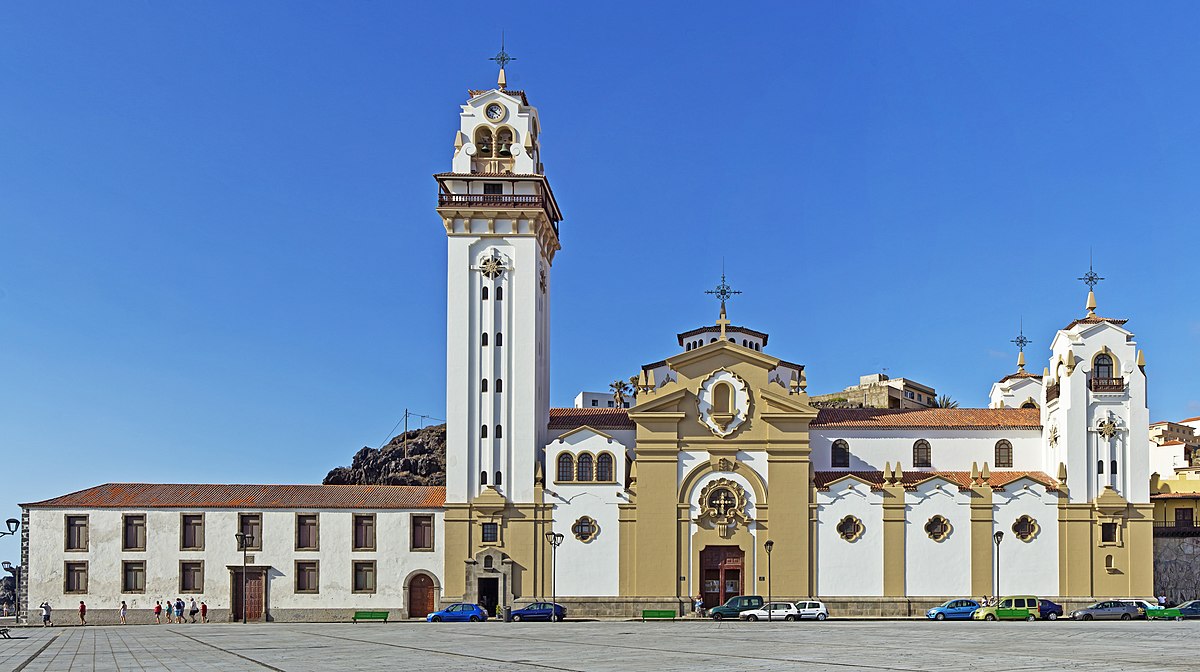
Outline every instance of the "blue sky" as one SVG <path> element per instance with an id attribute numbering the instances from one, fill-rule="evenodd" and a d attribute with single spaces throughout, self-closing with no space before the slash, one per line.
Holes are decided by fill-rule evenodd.
<path id="1" fill-rule="evenodd" d="M 969 405 L 984 405 L 991 382 L 1014 369 L 1017 324 L 1023 317 L 1032 369 L 1041 370 L 1053 332 L 1083 314 L 1089 247 L 1102 276 L 1099 313 L 1126 318 L 1148 355 L 1152 420 L 1200 415 L 1200 319 L 1194 308 L 1200 129 L 1200 9 L 1190 3 L 1035 3 L 790 3 L 774 5 L 607 3 L 591 12 L 578 3 L 523 4 L 507 24 L 493 3 L 137 3 L 12 4 L 0 19 L 0 228 L 0 520 L 30 501 L 109 481 L 316 482 L 364 445 L 380 445 L 405 408 L 444 418 L 444 232 L 435 212 L 434 172 L 447 170 L 465 89 L 489 87 L 501 29 L 507 30 L 510 87 L 524 89 L 542 114 L 543 160 L 565 215 L 553 283 L 552 389 L 557 406 L 678 350 L 673 334 L 715 320 L 717 307 L 702 291 L 718 283 L 723 258 L 731 284 L 745 292 L 730 304 L 731 320 L 771 334 L 769 353 L 807 365 L 811 392 L 834 391 L 878 369 L 923 381 Z M 15 557 L 16 546 L 0 540 L 0 557 Z"/>

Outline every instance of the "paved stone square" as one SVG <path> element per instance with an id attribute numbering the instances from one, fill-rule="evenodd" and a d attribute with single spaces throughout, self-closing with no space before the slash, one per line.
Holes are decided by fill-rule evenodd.
<path id="1" fill-rule="evenodd" d="M 365 670 L 532 670 L 601 671 L 735 669 L 740 670 L 990 670 L 1193 670 L 1196 664 L 1193 643 L 1200 634 L 1200 622 L 1010 623 L 937 623 L 922 621 L 830 621 L 823 623 L 606 622 L 445 624 L 407 623 L 381 624 L 238 624 L 25 628 L 13 630 L 14 640 L 0 640 L 0 671 L 133 670 L 180 672 L 192 670 L 282 671 Z"/>

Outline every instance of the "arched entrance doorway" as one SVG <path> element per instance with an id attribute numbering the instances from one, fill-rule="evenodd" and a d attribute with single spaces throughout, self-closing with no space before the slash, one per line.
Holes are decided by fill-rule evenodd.
<path id="1" fill-rule="evenodd" d="M 744 588 L 744 552 L 739 546 L 707 546 L 700 553 L 703 600 L 706 609 L 725 603 L 729 598 L 743 594 Z"/>
<path id="2" fill-rule="evenodd" d="M 428 574 L 420 573 L 413 576 L 409 584 L 408 597 L 408 618 L 423 618 L 434 610 L 434 594 L 435 588 L 433 579 Z"/>

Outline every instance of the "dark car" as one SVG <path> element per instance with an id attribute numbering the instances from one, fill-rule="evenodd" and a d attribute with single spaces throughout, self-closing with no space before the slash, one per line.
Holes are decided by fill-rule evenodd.
<path id="1" fill-rule="evenodd" d="M 1038 599 L 1038 617 L 1043 620 L 1056 620 L 1064 615 L 1064 611 L 1062 606 L 1047 599 Z"/>
<path id="2" fill-rule="evenodd" d="M 1092 620 L 1113 619 L 1130 620 L 1141 615 L 1138 607 L 1131 604 L 1114 600 L 1109 600 L 1096 603 L 1084 608 L 1075 610 L 1071 614 L 1071 619 L 1088 621 Z"/>
<path id="3" fill-rule="evenodd" d="M 728 599 L 724 605 L 717 606 L 709 610 L 709 614 L 713 620 L 722 620 L 726 618 L 739 619 L 741 612 L 756 609 L 760 609 L 764 604 L 764 599 L 760 596 L 736 596 Z"/>
<path id="4" fill-rule="evenodd" d="M 519 609 L 514 610 L 511 615 L 514 621 L 532 621 L 536 620 L 549 621 L 561 621 L 565 618 L 566 610 L 562 605 L 556 603 L 540 602 L 535 602 Z"/>

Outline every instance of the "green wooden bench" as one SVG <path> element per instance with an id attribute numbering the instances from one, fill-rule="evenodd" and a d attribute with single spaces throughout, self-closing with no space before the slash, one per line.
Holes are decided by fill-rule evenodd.
<path id="1" fill-rule="evenodd" d="M 678 615 L 675 609 L 644 609 L 642 612 L 642 620 L 643 622 L 648 619 L 669 619 L 674 620 Z"/>
<path id="2" fill-rule="evenodd" d="M 352 619 L 354 623 L 361 621 L 381 621 L 386 623 L 389 615 L 389 611 L 356 611 Z"/>

